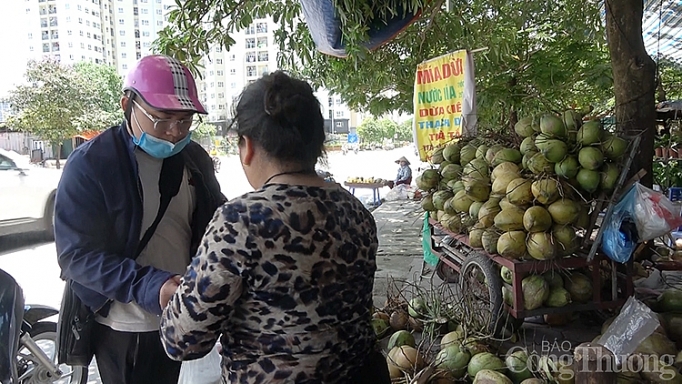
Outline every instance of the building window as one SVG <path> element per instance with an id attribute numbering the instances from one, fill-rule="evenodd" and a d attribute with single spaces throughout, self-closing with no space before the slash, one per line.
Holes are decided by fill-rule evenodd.
<path id="1" fill-rule="evenodd" d="M 143 45 L 145 48 L 149 48 L 151 45 L 151 43 L 149 42 L 144 42 Z"/>
<path id="2" fill-rule="evenodd" d="M 344 115 L 343 111 L 338 110 L 335 112 L 336 118 L 342 118 Z"/>
<path id="3" fill-rule="evenodd" d="M 121 58 L 125 58 L 123 59 L 127 58 L 127 53 L 123 52 L 122 54 L 121 52 Z"/>
<path id="4" fill-rule="evenodd" d="M 258 42 L 257 44 L 259 49 L 266 48 L 268 47 L 268 38 L 266 37 L 260 37 L 258 38 Z"/>
<path id="5" fill-rule="evenodd" d="M 255 27 L 252 25 L 251 25 L 245 29 L 245 34 L 247 35 L 251 35 L 255 34 Z"/>
<path id="6" fill-rule="evenodd" d="M 246 49 L 255 48 L 256 44 L 256 42 L 254 38 L 247 38 L 245 42 Z"/>
<path id="7" fill-rule="evenodd" d="M 223 108 L 224 110 L 224 105 L 223 104 L 219 104 L 218 107 L 218 109 L 222 110 Z"/>
<path id="8" fill-rule="evenodd" d="M 126 42 L 124 41 L 123 40 L 120 44 L 121 47 L 126 47 Z"/>
<path id="9" fill-rule="evenodd" d="M 236 75 L 236 69 L 232 68 L 231 70 L 230 68 L 230 74 L 232 75 Z"/>
<path id="10" fill-rule="evenodd" d="M 220 65 L 223 64 L 223 60 L 221 59 L 216 59 L 216 64 Z"/>
<path id="11" fill-rule="evenodd" d="M 215 99 L 215 95 L 213 92 L 210 96 L 211 99 Z"/>
<path id="12" fill-rule="evenodd" d="M 86 26 L 90 26 L 90 21 L 88 20 L 86 20 Z"/>
<path id="13" fill-rule="evenodd" d="M 328 97 L 328 105 L 329 107 L 333 107 L 333 99 L 332 97 Z"/>
<path id="14" fill-rule="evenodd" d="M 157 16 L 158 15 L 162 15 L 162 11 L 163 10 L 159 9 L 157 10 L 156 11 Z"/>
<path id="15" fill-rule="evenodd" d="M 125 30 L 120 30 L 119 32 L 120 36 L 125 36 Z"/>
<path id="16" fill-rule="evenodd" d="M 81 5 L 77 5 L 77 10 L 80 11 L 82 10 L 82 6 Z"/>
<path id="17" fill-rule="evenodd" d="M 236 82 L 232 82 L 231 84 L 231 88 L 234 89 L 236 89 L 237 85 L 237 84 Z"/>
<path id="18" fill-rule="evenodd" d="M 246 56 L 246 62 L 252 63 L 250 62 L 256 62 L 256 56 L 255 52 L 248 52 Z"/>
<path id="19" fill-rule="evenodd" d="M 29 49 L 29 51 L 33 52 L 34 51 L 34 47 L 32 46 L 30 46 Z"/>
<path id="20" fill-rule="evenodd" d="M 161 20 L 157 21 L 157 26 L 163 26 L 163 22 L 164 21 Z"/>
<path id="21" fill-rule="evenodd" d="M 82 41 L 80 44 L 81 49 L 85 49 L 85 45 Z"/>
<path id="22" fill-rule="evenodd" d="M 255 66 L 247 66 L 246 70 L 247 74 L 248 77 L 252 77 L 257 75 L 256 68 Z"/>
<path id="23" fill-rule="evenodd" d="M 49 40 L 49 35 L 48 31 L 42 31 L 41 35 L 42 40 Z"/>
<path id="24" fill-rule="evenodd" d="M 69 48 L 73 48 L 73 43 L 72 42 L 68 42 L 68 46 Z"/>
<path id="25" fill-rule="evenodd" d="M 267 33 L 268 31 L 267 23 L 259 22 L 258 24 L 257 22 L 256 29 L 257 33 Z"/>
<path id="26" fill-rule="evenodd" d="M 124 9 L 121 7 L 118 8 L 118 13 L 124 13 Z"/>
<path id="27" fill-rule="evenodd" d="M 79 24 L 83 24 L 83 19 L 82 18 L 78 18 L 78 20 Z"/>
<path id="28" fill-rule="evenodd" d="M 28 39 L 32 39 L 32 33 L 28 33 Z"/>
<path id="29" fill-rule="evenodd" d="M 224 83 L 223 82 L 219 82 L 217 83 L 218 87 L 219 88 L 220 88 L 224 87 Z"/>
<path id="30" fill-rule="evenodd" d="M 72 36 L 72 30 L 67 30 L 67 34 L 68 36 Z"/>
<path id="31" fill-rule="evenodd" d="M 49 43 L 44 43 L 42 48 L 43 52 L 50 52 L 50 48 Z"/>
<path id="32" fill-rule="evenodd" d="M 82 38 L 84 36 L 84 32 L 81 30 L 80 29 L 79 34 Z"/>
<path id="33" fill-rule="evenodd" d="M 333 119 L 333 112 L 334 111 L 330 110 L 329 109 L 328 114 L 329 119 Z"/>
<path id="34" fill-rule="evenodd" d="M 143 37 L 148 37 L 150 36 L 150 32 L 148 31 L 143 31 L 142 34 Z"/>
<path id="35" fill-rule="evenodd" d="M 92 45 L 90 44 L 88 44 L 88 50 L 92 50 Z"/>
<path id="36" fill-rule="evenodd" d="M 142 26 L 149 26 L 149 20 L 142 20 L 142 23 L 141 21 Z"/>
<path id="37" fill-rule="evenodd" d="M 218 70 L 217 72 L 217 76 L 223 76 L 224 74 L 225 73 L 221 70 Z"/>
<path id="38" fill-rule="evenodd" d="M 143 8 L 141 11 L 142 14 L 148 14 L 148 10 L 149 11 L 147 8 Z"/>
<path id="39" fill-rule="evenodd" d="M 224 93 L 218 93 L 218 98 L 220 99 L 224 98 Z"/>
<path id="40" fill-rule="evenodd" d="M 69 16 L 66 17 L 66 22 L 69 23 L 71 22 L 71 17 Z"/>
<path id="41" fill-rule="evenodd" d="M 122 69 L 124 69 L 124 70 L 128 68 L 127 64 L 122 64 Z"/>
<path id="42" fill-rule="evenodd" d="M 87 38 L 91 38 L 91 33 L 89 32 L 87 32 Z"/>
<path id="43" fill-rule="evenodd" d="M 41 21 L 41 26 L 42 28 L 46 28 L 48 25 L 47 19 L 46 18 L 42 18 Z"/>
<path id="44" fill-rule="evenodd" d="M 261 62 L 267 61 L 269 60 L 268 58 L 269 56 L 267 51 L 262 51 L 264 52 L 258 52 L 258 61 Z"/>
<path id="45" fill-rule="evenodd" d="M 120 19 L 118 20 L 119 24 L 119 25 L 123 25 L 124 23 L 124 19 Z"/>
<path id="46" fill-rule="evenodd" d="M 58 31 L 56 30 L 52 30 L 51 33 L 51 38 L 54 39 L 58 39 Z"/>
<path id="47" fill-rule="evenodd" d="M 236 56 L 235 54 L 231 54 L 230 57 L 230 61 L 235 61 L 236 57 Z"/>

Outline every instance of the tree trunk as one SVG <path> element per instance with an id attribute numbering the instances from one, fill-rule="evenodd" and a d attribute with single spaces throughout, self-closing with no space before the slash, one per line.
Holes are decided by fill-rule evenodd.
<path id="1" fill-rule="evenodd" d="M 63 143 L 61 141 L 57 146 L 57 152 L 55 156 L 56 161 L 55 163 L 56 169 L 60 169 L 61 167 L 60 160 L 62 147 Z"/>
<path id="2" fill-rule="evenodd" d="M 654 144 L 656 114 L 655 109 L 655 93 L 656 89 L 655 64 L 646 51 L 643 40 L 642 30 L 643 4 L 642 0 L 606 0 L 606 27 L 608 43 L 611 58 L 614 81 L 615 105 L 615 115 L 618 132 L 627 135 L 635 135 L 643 132 L 639 151 L 630 169 L 630 176 L 643 168 L 647 173 L 640 181 L 643 185 L 651 187 L 653 180 L 652 168 Z"/>

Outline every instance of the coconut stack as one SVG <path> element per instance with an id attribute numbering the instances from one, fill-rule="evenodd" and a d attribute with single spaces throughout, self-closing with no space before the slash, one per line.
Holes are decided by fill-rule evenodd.
<path id="1" fill-rule="evenodd" d="M 571 255 L 580 248 L 577 230 L 587 228 L 589 223 L 591 203 L 599 194 L 613 190 L 620 174 L 618 162 L 627 151 L 627 141 L 605 131 L 598 121 L 582 122 L 582 115 L 570 109 L 561 115 L 548 114 L 523 118 L 515 126 L 515 132 L 524 139 L 518 146 L 487 139 L 460 140 L 437 150 L 433 156 L 433 161 L 439 168 L 426 171 L 416 179 L 419 189 L 430 192 L 421 203 L 425 211 L 431 211 L 442 226 L 452 232 L 469 234 L 470 246 L 512 259 L 526 259 L 547 260 Z"/>

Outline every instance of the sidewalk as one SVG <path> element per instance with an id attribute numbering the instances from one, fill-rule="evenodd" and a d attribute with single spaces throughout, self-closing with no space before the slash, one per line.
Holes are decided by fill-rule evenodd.
<path id="1" fill-rule="evenodd" d="M 377 255 L 377 269 L 374 286 L 374 306 L 380 308 L 385 304 L 389 279 L 418 282 L 423 261 L 423 254 L 421 236 L 423 221 L 423 213 L 419 202 L 409 201 L 393 201 L 384 203 L 373 212 L 378 230 L 379 244 Z M 590 341 L 600 333 L 601 319 L 593 312 L 576 313 L 574 319 L 569 325 L 561 327 L 553 327 L 538 323 L 538 319 L 526 319 L 521 334 L 525 336 L 516 345 L 523 345 L 532 350 L 548 353 L 548 346 L 555 347 L 553 353 L 567 353 L 556 348 L 565 349 L 570 345 L 573 349 L 581 343 Z M 432 272 L 434 268 L 427 265 L 420 286 L 427 287 L 432 283 L 435 287 L 443 282 Z"/>

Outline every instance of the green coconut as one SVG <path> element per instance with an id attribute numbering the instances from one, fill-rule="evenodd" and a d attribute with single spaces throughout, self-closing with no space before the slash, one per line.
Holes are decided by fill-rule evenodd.
<path id="1" fill-rule="evenodd" d="M 441 173 L 441 178 L 448 181 L 455 179 L 461 176 L 463 169 L 460 165 L 456 164 L 449 164 L 444 167 L 443 168 L 441 163 L 441 168 L 440 175 Z"/>
<path id="2" fill-rule="evenodd" d="M 513 307 L 514 301 L 513 294 L 511 290 L 505 286 L 502 287 L 502 292 L 503 302 L 510 307 Z"/>
<path id="3" fill-rule="evenodd" d="M 506 366 L 502 360 L 496 356 L 489 352 L 483 352 L 473 356 L 468 364 L 467 372 L 470 377 L 475 377 L 480 371 L 484 370 L 488 370 L 502 372 L 506 372 Z"/>
<path id="4" fill-rule="evenodd" d="M 457 344 L 452 344 L 441 350 L 436 356 L 435 361 L 435 367 L 440 370 L 444 370 L 450 373 L 454 379 L 461 379 L 466 373 L 467 365 L 471 359 L 471 355 L 468 351 Z"/>
<path id="5" fill-rule="evenodd" d="M 440 176 L 438 170 L 434 169 L 426 169 L 418 178 L 417 185 L 419 189 L 426 191 L 436 188 L 438 185 L 440 180 Z"/>
<path id="6" fill-rule="evenodd" d="M 549 285 L 543 277 L 538 275 L 530 275 L 522 280 L 522 290 L 524 302 L 524 308 L 527 310 L 533 310 L 541 307 L 544 302 L 548 297 L 550 292 Z"/>
<path id="7" fill-rule="evenodd" d="M 532 129 L 537 133 L 539 133 L 541 132 L 540 123 L 541 115 L 538 114 L 533 116 L 533 120 L 531 124 Z"/>
<path id="8" fill-rule="evenodd" d="M 510 208 L 501 210 L 501 213 L 497 214 L 494 220 L 494 225 L 498 228 L 503 231 L 509 231 L 524 230 L 523 217 L 525 213 L 523 209 L 516 207 L 510 207 Z"/>
<path id="9" fill-rule="evenodd" d="M 433 193 L 433 203 L 436 209 L 439 210 L 444 210 L 445 203 L 455 195 L 450 191 L 448 190 L 444 191 L 437 191 Z"/>
<path id="10" fill-rule="evenodd" d="M 678 313 L 682 313 L 682 290 L 675 288 L 667 288 L 660 294 L 656 301 L 657 308 L 664 312 Z"/>
<path id="11" fill-rule="evenodd" d="M 510 162 L 520 164 L 522 160 L 522 155 L 520 151 L 516 149 L 512 148 L 504 148 L 497 152 L 491 163 L 492 166 L 495 167 L 504 162 Z"/>
<path id="12" fill-rule="evenodd" d="M 438 169 L 442 171 L 446 166 L 451 164 L 452 163 L 446 160 L 445 160 L 443 161 L 439 164 L 439 168 Z"/>
<path id="13" fill-rule="evenodd" d="M 476 158 L 480 159 L 485 160 L 486 154 L 489 148 L 487 145 L 483 144 L 482 144 L 477 147 L 476 156 Z"/>
<path id="14" fill-rule="evenodd" d="M 508 370 L 508 374 L 514 383 L 521 383 L 522 381 L 533 377 L 533 374 L 529 371 L 528 357 L 529 359 L 528 353 L 524 350 L 517 350 L 511 354 L 506 357 L 505 362 L 506 366 Z"/>
<path id="15" fill-rule="evenodd" d="M 472 228 L 476 227 L 478 228 L 482 228 L 482 226 L 478 225 L 477 220 L 477 219 L 465 213 L 462 217 L 462 223 L 463 227 L 468 228 Z"/>
<path id="16" fill-rule="evenodd" d="M 570 294 L 567 290 L 562 287 L 558 287 L 554 288 L 551 288 L 547 300 L 543 303 L 547 306 L 552 307 L 561 307 L 565 306 L 571 302 L 571 298 Z"/>
<path id="17" fill-rule="evenodd" d="M 454 197 L 452 197 L 445 202 L 444 207 L 444 212 L 450 215 L 453 215 L 457 213 L 456 211 L 452 205 L 452 199 L 453 201 Z"/>
<path id="18" fill-rule="evenodd" d="M 474 159 L 465 166 L 464 167 L 462 173 L 462 177 L 465 178 L 483 180 L 489 177 L 489 167 L 485 160 L 479 159 Z"/>
<path id="19" fill-rule="evenodd" d="M 557 254 L 557 250 L 550 233 L 540 232 L 533 233 L 530 233 L 526 242 L 527 252 L 533 258 L 537 260 L 550 260 L 555 258 Z"/>
<path id="20" fill-rule="evenodd" d="M 479 223 L 486 228 L 488 228 L 494 225 L 495 217 L 500 213 L 501 209 L 499 205 L 499 201 L 494 199 L 490 199 L 481 206 L 478 213 L 478 217 Z"/>
<path id="21" fill-rule="evenodd" d="M 432 153 L 431 162 L 431 163 L 435 164 L 439 164 L 445 160 L 443 154 L 443 148 L 438 148 Z"/>
<path id="22" fill-rule="evenodd" d="M 577 141 L 580 145 L 584 147 L 599 143 L 601 140 L 602 134 L 603 132 L 599 121 L 590 121 L 583 124 L 581 128 L 578 130 L 577 137 Z"/>
<path id="23" fill-rule="evenodd" d="M 498 384 L 513 384 L 513 382 L 506 376 L 502 373 L 494 370 L 484 369 L 478 372 L 474 378 L 473 384 L 487 384 L 491 383 Z"/>
<path id="24" fill-rule="evenodd" d="M 494 228 L 487 228 L 484 232 L 481 240 L 485 251 L 490 254 L 496 254 L 498 253 L 497 249 L 497 245 L 500 235 Z"/>
<path id="25" fill-rule="evenodd" d="M 464 185 L 462 181 L 460 180 L 455 179 L 453 180 L 448 181 L 448 188 L 455 194 L 460 191 L 464 189 Z"/>
<path id="26" fill-rule="evenodd" d="M 534 232 L 544 232 L 548 230 L 552 225 L 552 218 L 549 212 L 544 208 L 540 206 L 533 206 L 526 210 L 523 216 L 523 225 L 526 231 L 531 233 Z"/>
<path id="27" fill-rule="evenodd" d="M 494 157 L 500 150 L 504 148 L 505 147 L 499 144 L 495 144 L 490 147 L 486 153 L 485 159 L 488 164 L 491 164 L 494 159 Z"/>
<path id="28" fill-rule="evenodd" d="M 567 110 L 562 114 L 564 124 L 569 131 L 577 131 L 581 127 L 582 121 L 582 117 L 580 113 L 574 110 Z"/>
<path id="29" fill-rule="evenodd" d="M 433 199 L 432 195 L 426 195 L 421 201 L 421 205 L 423 210 L 432 212 L 437 210 L 433 203 Z"/>
<path id="30" fill-rule="evenodd" d="M 575 272 L 565 279 L 565 287 L 570 294 L 572 300 L 581 303 L 585 303 L 591 301 L 593 297 L 593 292 L 592 283 L 590 279 L 583 274 L 578 272 Z"/>
<path id="31" fill-rule="evenodd" d="M 467 195 L 465 190 L 462 190 L 456 193 L 451 203 L 456 212 L 461 213 L 468 212 L 474 200 Z"/>
<path id="32" fill-rule="evenodd" d="M 521 164 L 523 169 L 528 170 L 529 170 L 529 165 L 531 158 L 539 152 L 534 150 L 532 150 L 523 155 L 522 162 Z"/>
<path id="33" fill-rule="evenodd" d="M 482 202 L 487 201 L 490 195 L 490 186 L 483 182 L 477 182 L 465 186 L 465 190 L 466 195 L 470 197 L 472 201 L 478 202 Z"/>
<path id="34" fill-rule="evenodd" d="M 575 223 L 574 222 L 575 227 L 585 229 L 589 226 L 590 220 L 590 206 L 588 205 L 581 204 L 581 210 L 579 215 L 578 218 Z"/>
<path id="35" fill-rule="evenodd" d="M 510 203 L 506 196 L 500 200 L 499 205 L 501 209 L 516 207 L 517 205 Z M 523 206 L 518 206 L 519 208 L 523 208 Z"/>
<path id="36" fill-rule="evenodd" d="M 514 129 L 516 133 L 520 136 L 525 138 L 529 137 L 535 133 L 532 126 L 533 120 L 533 116 L 528 116 L 521 119 L 515 124 Z"/>
<path id="37" fill-rule="evenodd" d="M 388 320 L 383 319 L 379 318 L 374 318 L 371 320 L 371 324 L 373 328 L 375 334 L 378 339 L 383 338 L 389 330 L 390 329 L 390 325 L 388 321 Z"/>
<path id="38" fill-rule="evenodd" d="M 620 137 L 613 135 L 611 135 L 602 143 L 601 148 L 604 154 L 608 159 L 613 160 L 619 160 L 625 153 L 627 149 L 628 144 L 626 140 Z"/>
<path id="39" fill-rule="evenodd" d="M 532 202 L 534 198 L 532 191 L 532 184 L 531 180 L 523 178 L 518 178 L 511 181 L 510 182 L 507 187 L 506 194 L 507 200 L 512 204 L 520 206 L 528 204 Z"/>
<path id="40" fill-rule="evenodd" d="M 405 345 L 412 346 L 410 347 L 415 347 L 415 339 L 413 335 L 409 331 L 403 330 L 398 330 L 390 337 L 387 348 L 389 351 L 395 347 L 399 347 Z"/>
<path id="41" fill-rule="evenodd" d="M 485 230 L 485 228 L 474 228 L 469 231 L 469 245 L 473 248 L 478 249 L 482 249 L 483 247 L 482 240 L 482 236 Z"/>
<path id="42" fill-rule="evenodd" d="M 501 277 L 503 281 L 509 284 L 512 284 L 513 278 L 513 272 L 508 268 L 504 266 L 502 266 L 501 271 Z"/>
<path id="43" fill-rule="evenodd" d="M 568 152 L 568 147 L 566 143 L 560 140 L 551 139 L 546 143 L 540 151 L 549 162 L 555 163 L 563 160 L 566 156 Z"/>
<path id="44" fill-rule="evenodd" d="M 495 196 L 502 197 L 506 196 L 506 191 L 508 186 L 511 181 L 520 177 L 519 173 L 506 172 L 508 173 L 502 173 L 494 180 L 492 185 L 491 194 Z"/>
<path id="45" fill-rule="evenodd" d="M 531 151 L 536 151 L 538 150 L 535 144 L 535 138 L 531 136 L 532 137 L 526 137 L 522 142 L 520 145 L 520 152 L 525 155 L 526 154 Z"/>
<path id="46" fill-rule="evenodd" d="M 546 114 L 541 117 L 540 122 L 540 129 L 542 133 L 550 136 L 556 138 L 566 138 L 567 134 L 567 129 L 562 119 L 554 115 L 550 114 Z"/>
<path id="47" fill-rule="evenodd" d="M 552 174 L 554 171 L 554 164 L 547 159 L 542 153 L 537 153 L 530 158 L 527 165 L 529 170 L 533 173 L 537 175 L 546 173 L 547 174 Z"/>
<path id="48" fill-rule="evenodd" d="M 491 173 L 490 176 L 491 181 L 494 183 L 499 176 L 502 175 L 515 174 L 519 174 L 520 172 L 519 166 L 517 164 L 510 162 L 503 162 L 495 167 Z"/>
<path id="49" fill-rule="evenodd" d="M 601 177 L 599 173 L 595 171 L 583 168 L 581 168 L 577 174 L 576 179 L 582 189 L 590 193 L 593 193 L 597 191 L 601 180 Z"/>
<path id="50" fill-rule="evenodd" d="M 572 226 L 568 225 L 555 225 L 552 229 L 552 235 L 555 242 L 557 246 L 557 250 L 561 256 L 566 256 L 571 254 L 575 252 L 579 247 L 578 240 L 575 230 Z"/>
<path id="51" fill-rule="evenodd" d="M 462 148 L 460 152 L 460 165 L 465 166 L 470 162 L 476 158 L 476 155 L 477 147 L 469 144 L 462 147 Z"/>
<path id="52" fill-rule="evenodd" d="M 558 272 L 558 271 L 551 270 L 542 274 L 542 276 L 548 283 L 550 289 L 559 288 L 563 288 L 564 285 L 563 280 L 561 276 Z"/>
<path id="53" fill-rule="evenodd" d="M 525 242 L 526 238 L 526 233 L 523 231 L 512 231 L 510 232 L 506 232 L 501 235 L 498 240 L 497 247 L 498 254 L 506 258 L 513 259 L 520 259 L 525 255 L 527 250 Z"/>
<path id="54" fill-rule="evenodd" d="M 612 163 L 605 163 L 601 170 L 600 177 L 600 183 L 599 188 L 605 191 L 610 191 L 614 189 L 618 179 L 620 175 L 620 170 L 618 166 Z"/>
<path id="55" fill-rule="evenodd" d="M 565 179 L 570 179 L 576 177 L 580 167 L 579 162 L 574 155 L 567 156 L 561 161 L 555 164 L 555 173 L 559 176 Z"/>
<path id="56" fill-rule="evenodd" d="M 454 143 L 446 146 L 443 151 L 443 155 L 445 159 L 446 160 L 454 164 L 455 164 L 459 163 L 460 159 L 460 155 L 461 147 L 459 143 Z"/>
<path id="57" fill-rule="evenodd" d="M 561 225 L 565 225 L 572 224 L 576 221 L 580 212 L 581 208 L 579 204 L 571 200 L 567 199 L 560 199 L 548 206 L 547 210 L 551 216 L 554 223 Z"/>
<path id="58" fill-rule="evenodd" d="M 471 217 L 478 218 L 478 214 L 480 210 L 484 203 L 482 202 L 473 202 L 470 207 L 468 212 Z"/>
<path id="59" fill-rule="evenodd" d="M 544 205 L 548 205 L 552 203 L 558 199 L 560 195 L 559 192 L 559 183 L 557 180 L 549 178 L 545 178 L 538 180 L 534 181 L 531 186 L 531 191 L 536 200 L 540 203 Z"/>
<path id="60" fill-rule="evenodd" d="M 541 152 L 549 143 L 549 142 L 554 139 L 549 135 L 543 133 L 536 136 L 534 143 L 537 149 L 537 150 Z"/>
<path id="61" fill-rule="evenodd" d="M 602 165 L 604 161 L 604 157 L 602 152 L 598 148 L 594 147 L 585 147 L 580 150 L 578 154 L 578 160 L 580 164 L 584 169 L 593 170 L 598 170 Z"/>

